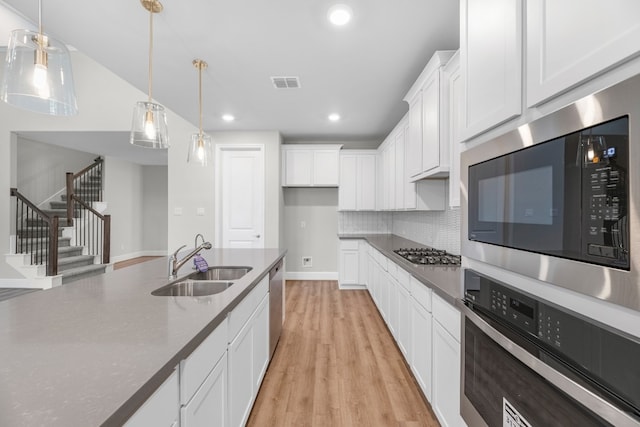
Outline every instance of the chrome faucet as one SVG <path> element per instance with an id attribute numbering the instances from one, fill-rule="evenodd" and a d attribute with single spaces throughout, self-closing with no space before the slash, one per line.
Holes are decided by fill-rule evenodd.
<path id="1" fill-rule="evenodd" d="M 205 244 L 205 240 L 203 235 L 199 233 L 195 236 L 194 248 L 197 247 L 198 247 L 198 238 L 201 238 L 203 244 L 204 242 Z"/>
<path id="2" fill-rule="evenodd" d="M 203 249 L 207 249 L 208 250 L 212 248 L 211 242 L 204 242 L 204 238 L 202 238 L 203 242 L 202 244 L 194 248 L 194 250 L 192 251 L 179 261 L 177 260 L 177 256 L 179 251 L 186 247 L 186 245 L 184 245 L 179 248 L 170 256 L 168 269 L 169 273 L 169 279 L 172 280 L 177 278 L 177 272 L 179 269 L 181 267 Z M 197 235 L 196 237 L 196 244 L 197 242 Z"/>

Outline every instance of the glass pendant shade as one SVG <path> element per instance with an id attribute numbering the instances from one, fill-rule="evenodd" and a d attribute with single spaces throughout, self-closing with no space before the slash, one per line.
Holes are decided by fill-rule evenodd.
<path id="1" fill-rule="evenodd" d="M 78 110 L 75 92 L 69 51 L 64 44 L 43 34 L 33 31 L 20 29 L 12 31 L 10 38 L 5 60 L 5 66 L 0 93 L 1 99 L 8 104 L 31 111 L 56 116 L 68 116 L 77 114 Z"/>
<path id="2" fill-rule="evenodd" d="M 188 152 L 187 163 L 194 164 L 205 166 L 212 160 L 212 141 L 210 136 L 205 134 L 193 133 L 191 137 L 190 147 Z"/>
<path id="3" fill-rule="evenodd" d="M 165 110 L 163 106 L 156 103 L 144 101 L 138 101 L 134 107 L 132 123 L 132 130 L 130 136 L 130 143 L 139 146 L 146 148 L 165 149 L 169 147 L 168 130 Z"/>

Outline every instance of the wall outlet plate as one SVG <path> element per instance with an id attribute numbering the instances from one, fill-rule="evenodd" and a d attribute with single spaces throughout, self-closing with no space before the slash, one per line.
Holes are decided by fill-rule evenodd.
<path id="1" fill-rule="evenodd" d="M 312 257 L 308 256 L 303 256 L 302 259 L 302 266 L 305 267 L 312 267 Z"/>

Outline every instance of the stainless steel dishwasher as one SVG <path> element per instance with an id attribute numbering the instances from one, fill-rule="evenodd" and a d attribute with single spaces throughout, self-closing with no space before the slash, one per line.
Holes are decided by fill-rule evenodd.
<path id="1" fill-rule="evenodd" d="M 270 295 L 269 299 L 270 311 L 269 346 L 270 354 L 270 358 L 272 358 L 282 331 L 283 313 L 283 260 L 280 260 L 277 265 L 270 270 L 269 277 L 269 289 Z"/>

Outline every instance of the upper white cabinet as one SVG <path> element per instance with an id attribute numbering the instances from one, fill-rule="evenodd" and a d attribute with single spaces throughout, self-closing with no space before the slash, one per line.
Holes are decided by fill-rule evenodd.
<path id="1" fill-rule="evenodd" d="M 462 80 L 460 70 L 459 51 L 450 60 L 445 67 L 445 73 L 446 83 L 448 87 L 449 104 L 448 125 L 448 135 L 450 143 L 450 159 L 449 186 L 449 203 L 450 207 L 460 207 L 460 154 L 461 150 L 460 133 L 463 90 Z"/>
<path id="2" fill-rule="evenodd" d="M 534 106 L 637 54 L 640 50 L 640 3 L 636 0 L 617 0 L 606 2 L 595 0 L 565 0 L 561 1 L 539 0 L 527 0 L 527 106 Z M 487 3 L 483 0 L 477 3 Z"/>
<path id="3" fill-rule="evenodd" d="M 282 186 L 287 187 L 339 187 L 339 153 L 342 145 L 338 144 L 314 144 L 310 145 L 294 144 L 282 145 Z"/>
<path id="4" fill-rule="evenodd" d="M 345 150 L 340 153 L 340 177 L 338 209 L 344 211 L 368 210 L 372 211 L 376 209 L 376 150 Z"/>
<path id="5" fill-rule="evenodd" d="M 462 130 L 461 136 L 465 141 L 522 113 L 522 0 L 461 0 L 460 47 L 461 74 L 465 91 Z M 587 29 L 579 17 L 574 15 L 589 7 L 582 3 L 572 0 L 573 18 L 557 24 L 567 30 L 576 26 Z M 562 49 L 564 55 L 568 47 L 564 42 L 558 49 Z"/>
<path id="6" fill-rule="evenodd" d="M 442 75 L 444 66 L 452 55 L 454 51 L 437 51 L 431 59 L 404 99 L 409 105 L 409 136 L 405 149 L 407 153 L 411 153 L 411 157 L 407 157 L 407 172 L 412 181 L 425 178 L 440 178 L 448 176 L 449 170 L 449 142 L 446 136 L 447 127 L 448 99 L 446 89 L 442 83 L 443 79 Z"/>

